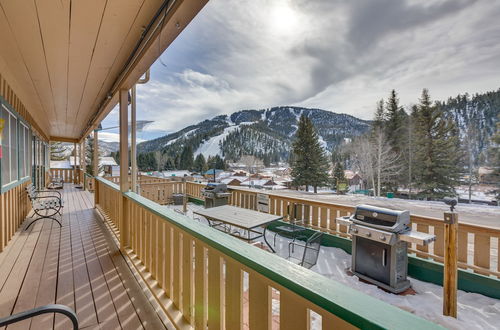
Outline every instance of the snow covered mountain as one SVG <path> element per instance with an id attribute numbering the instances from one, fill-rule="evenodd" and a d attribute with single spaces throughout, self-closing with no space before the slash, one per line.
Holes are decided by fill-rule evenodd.
<path id="1" fill-rule="evenodd" d="M 242 110 L 229 115 L 221 115 L 187 127 L 177 132 L 152 140 L 144 142 L 138 145 L 138 152 L 148 152 L 161 150 L 172 156 L 181 152 L 184 146 L 191 146 L 195 155 L 202 153 L 205 157 L 219 155 L 227 159 L 237 160 L 243 155 L 253 155 L 273 161 L 286 160 L 296 131 L 299 118 L 303 114 L 309 117 L 317 129 L 321 142 L 326 150 L 330 150 L 336 145 L 343 141 L 362 134 L 368 130 L 370 123 L 346 114 L 339 114 L 319 109 L 313 109 L 298 107 L 285 106 L 259 110 Z"/>

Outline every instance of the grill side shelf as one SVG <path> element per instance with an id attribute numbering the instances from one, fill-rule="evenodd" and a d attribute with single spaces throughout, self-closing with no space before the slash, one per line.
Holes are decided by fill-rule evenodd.
<path id="1" fill-rule="evenodd" d="M 410 243 L 414 243 L 418 245 L 424 246 L 428 245 L 436 240 L 436 236 L 431 234 L 414 231 L 410 231 L 399 234 L 399 239 L 406 242 Z"/>

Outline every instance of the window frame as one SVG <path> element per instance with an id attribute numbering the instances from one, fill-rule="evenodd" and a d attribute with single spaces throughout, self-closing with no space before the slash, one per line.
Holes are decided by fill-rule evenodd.
<path id="1" fill-rule="evenodd" d="M 15 120 L 15 127 L 16 131 L 15 138 L 15 146 L 14 155 L 15 159 L 14 163 L 17 167 L 16 170 L 17 170 L 15 178 L 12 177 L 12 173 L 9 173 L 9 182 L 5 183 L 3 179 L 3 156 L 0 160 L 0 193 L 7 191 L 21 183 L 31 178 L 30 164 L 31 160 L 31 156 L 29 152 L 27 153 L 25 148 L 29 145 L 32 132 L 31 125 L 0 95 L 0 113 L 6 111 L 9 115 L 9 119 L 5 124 L 9 126 L 9 171 L 12 165 L 12 160 L 10 156 L 12 155 L 11 126 L 10 124 L 12 116 Z M 27 166 L 22 174 L 21 171 L 20 142 L 21 136 L 20 131 L 23 130 L 24 138 L 24 147 L 23 145 L 24 158 L 28 155 L 29 159 L 24 159 L 24 162 Z M 1 137 L 5 138 L 5 127 Z M 2 141 L 2 149 L 5 145 L 5 141 Z M 24 176 L 20 175 L 24 174 Z"/>

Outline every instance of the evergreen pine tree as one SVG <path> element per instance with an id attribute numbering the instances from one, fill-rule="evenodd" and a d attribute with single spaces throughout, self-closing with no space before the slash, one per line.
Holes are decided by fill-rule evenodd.
<path id="1" fill-rule="evenodd" d="M 384 128 L 385 120 L 385 116 L 384 101 L 382 98 L 381 100 L 377 102 L 377 106 L 374 120 L 373 121 L 372 128 L 373 130 L 378 129 L 382 129 Z"/>
<path id="2" fill-rule="evenodd" d="M 404 109 L 400 106 L 396 91 L 392 90 L 386 105 L 386 112 L 385 117 L 386 119 L 383 126 L 383 132 L 386 137 L 390 147 L 395 154 L 399 156 L 402 163 L 402 169 L 399 174 L 394 176 L 383 184 L 390 190 L 397 191 L 400 185 L 406 183 L 408 178 L 407 171 L 407 164 L 405 163 L 408 157 L 400 157 L 407 150 L 407 136 L 408 116 Z M 379 111 L 377 108 L 377 114 Z"/>
<path id="3" fill-rule="evenodd" d="M 226 168 L 224 160 L 218 155 L 217 154 L 214 158 L 214 168 L 216 169 L 225 170 Z"/>
<path id="4" fill-rule="evenodd" d="M 399 104 L 399 100 L 395 90 L 392 90 L 388 101 L 386 105 L 386 112 L 385 133 L 390 144 L 393 149 L 396 153 L 399 153 L 401 146 L 400 142 L 401 140 L 401 136 L 403 120 L 402 114 L 404 111 Z M 379 110 L 377 107 L 377 112 L 376 117 L 377 117 Z"/>
<path id="5" fill-rule="evenodd" d="M 342 162 L 338 161 L 334 164 L 333 175 L 332 179 L 333 181 L 333 186 L 337 191 L 338 194 L 339 190 L 339 184 L 344 183 L 346 180 L 344 169 Z"/>
<path id="6" fill-rule="evenodd" d="M 191 170 L 193 167 L 194 160 L 192 146 L 188 145 L 183 148 L 180 158 L 179 162 L 179 169 L 184 170 Z"/>
<path id="7" fill-rule="evenodd" d="M 94 148 L 94 138 L 89 136 L 86 140 L 85 156 L 86 160 L 86 172 L 91 175 L 95 176 L 93 169 L 93 164 L 94 156 L 101 158 L 101 154 L 99 151 L 99 155 L 95 155 Z M 99 163 L 98 167 L 98 171 L 100 172 L 104 169 L 103 168 Z M 119 152 L 117 152 L 118 154 L 118 159 L 119 157 Z"/>
<path id="8" fill-rule="evenodd" d="M 440 198 L 455 193 L 454 187 L 458 184 L 459 174 L 458 162 L 460 154 L 458 146 L 458 137 L 455 124 L 450 120 L 443 118 L 441 111 L 437 106 L 432 104 L 429 94 L 427 89 L 424 89 L 417 109 L 415 127 L 415 167 L 416 182 L 420 189 L 423 196 L 434 198 Z"/>
<path id="9" fill-rule="evenodd" d="M 50 145 L 50 160 L 57 161 L 59 161 L 67 159 L 67 155 L 66 155 L 68 148 L 68 146 L 61 142 L 51 142 Z"/>
<path id="10" fill-rule="evenodd" d="M 325 153 L 319 142 L 318 136 L 310 119 L 304 115 L 301 115 L 298 125 L 298 127 L 293 145 L 294 161 L 292 167 L 293 184 L 297 186 L 305 185 L 307 192 L 310 185 L 314 187 L 314 192 L 317 193 L 317 187 L 327 184 L 328 180 L 328 165 Z"/>
<path id="11" fill-rule="evenodd" d="M 205 159 L 203 155 L 201 153 L 197 155 L 194 161 L 194 163 L 193 167 L 195 171 L 199 173 L 203 173 L 207 171 L 206 167 L 207 167 Z"/>
<path id="12" fill-rule="evenodd" d="M 497 186 L 495 190 L 497 199 L 500 200 L 500 115 L 498 115 L 498 120 L 496 124 L 496 131 L 492 138 L 492 144 L 488 151 L 489 165 L 494 168 L 494 173 L 495 179 L 497 183 Z"/>

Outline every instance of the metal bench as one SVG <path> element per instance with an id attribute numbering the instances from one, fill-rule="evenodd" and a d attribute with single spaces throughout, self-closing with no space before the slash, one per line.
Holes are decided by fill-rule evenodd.
<path id="1" fill-rule="evenodd" d="M 50 182 L 47 186 L 47 188 L 52 189 L 63 189 L 64 185 L 64 178 L 60 177 L 55 177 L 51 174 L 48 174 L 50 181 Z"/>
<path id="2" fill-rule="evenodd" d="M 15 314 L 4 318 L 0 318 L 0 328 L 7 326 L 11 324 L 19 322 L 23 320 L 31 318 L 39 315 L 46 314 L 58 313 L 64 315 L 70 319 L 72 323 L 74 330 L 78 330 L 79 326 L 77 317 L 74 311 L 68 307 L 63 305 L 55 304 L 48 305 L 42 306 L 36 308 Z"/>
<path id="3" fill-rule="evenodd" d="M 31 222 L 26 228 L 26 230 L 35 222 L 41 219 L 51 219 L 55 221 L 62 227 L 61 221 L 53 217 L 59 214 L 62 218 L 62 211 L 64 206 L 61 193 L 57 191 L 51 190 L 36 190 L 33 184 L 29 184 L 26 188 L 26 191 L 32 206 L 34 212 L 38 217 Z"/>

